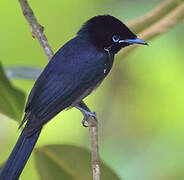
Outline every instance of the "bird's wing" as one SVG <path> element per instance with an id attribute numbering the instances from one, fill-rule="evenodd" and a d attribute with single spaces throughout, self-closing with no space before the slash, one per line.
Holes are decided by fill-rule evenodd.
<path id="1" fill-rule="evenodd" d="M 78 102 L 82 100 L 87 94 L 85 94 L 86 90 L 89 91 L 89 88 L 93 88 L 100 81 L 104 78 L 103 71 L 103 58 L 94 55 L 91 59 L 86 57 L 85 62 L 82 58 L 80 61 L 65 62 L 63 59 L 63 63 L 54 62 L 54 59 L 51 60 L 48 65 L 38 79 L 31 93 L 27 104 L 26 109 L 32 113 L 36 116 L 36 122 L 32 121 L 28 129 L 29 132 L 26 134 L 33 134 L 37 130 L 41 128 L 44 124 L 52 118 L 58 113 L 69 106 L 73 105 L 73 102 Z"/>

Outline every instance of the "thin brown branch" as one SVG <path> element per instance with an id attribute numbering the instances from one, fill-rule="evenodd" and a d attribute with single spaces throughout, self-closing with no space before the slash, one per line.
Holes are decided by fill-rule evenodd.
<path id="1" fill-rule="evenodd" d="M 137 26 L 142 26 L 138 23 L 142 23 L 143 24 L 142 27 L 143 28 L 139 35 L 139 37 L 146 41 L 148 41 L 168 31 L 177 24 L 184 19 L 184 1 L 178 0 L 175 1 L 175 2 L 172 0 L 167 0 L 163 2 L 170 2 L 169 6 L 162 6 L 167 4 L 165 3 L 163 3 L 156 8 L 157 10 L 149 12 L 152 17 L 157 17 L 157 21 L 155 23 L 154 20 L 151 26 L 148 22 L 147 27 L 146 24 L 149 18 L 145 18 L 145 20 L 143 15 L 142 18 L 138 19 L 138 21 L 137 23 L 133 21 L 135 23 L 131 23 L 135 25 L 138 24 L 140 25 Z M 134 46 L 130 46 L 125 49 L 122 50 L 118 55 L 119 59 L 121 57 L 123 57 L 133 50 L 138 46 L 136 45 L 132 45 Z M 164 17 L 161 8 L 166 8 L 166 7 L 170 9 L 167 9 L 167 15 L 166 12 Z M 173 4 L 172 4 L 174 8 L 171 8 L 171 2 L 173 2 Z M 163 9 L 163 11 L 166 11 L 166 9 Z M 178 6 L 176 6 L 176 1 L 177 3 Z M 157 14 L 160 12 L 161 14 Z M 151 16 L 147 16 L 145 17 L 149 17 Z M 160 18 L 158 18 L 159 16 L 160 15 Z M 154 12 L 155 14 L 152 13 Z"/>
<path id="2" fill-rule="evenodd" d="M 140 32 L 157 21 L 159 20 L 170 12 L 175 8 L 181 3 L 182 3 L 182 0 L 165 0 L 154 9 L 142 16 L 135 19 L 130 22 L 127 23 L 128 26 L 133 32 L 138 33 Z"/>
<path id="3" fill-rule="evenodd" d="M 23 14 L 24 15 L 26 19 L 29 24 L 32 34 L 32 37 L 37 38 L 41 46 L 42 47 L 45 54 L 49 60 L 51 59 L 54 54 L 49 44 L 48 45 L 48 41 L 43 31 L 44 31 L 44 27 L 39 24 L 34 14 L 27 1 L 28 0 L 19 0 L 22 10 Z"/>
<path id="4" fill-rule="evenodd" d="M 93 180 L 100 180 L 100 166 L 98 146 L 98 130 L 97 121 L 94 117 L 90 116 L 88 116 L 88 120 L 87 118 L 89 128 L 91 143 L 91 154 L 92 152 L 91 158 L 92 156 L 91 160 L 93 171 Z M 91 112 L 91 111 L 83 101 L 78 104 L 78 105 L 82 108 L 90 112 Z"/>
<path id="5" fill-rule="evenodd" d="M 93 117 L 89 116 L 88 119 L 88 124 L 90 128 L 89 129 L 91 141 L 91 158 L 93 159 L 91 159 L 93 171 L 93 180 L 100 180 L 100 163 L 99 159 L 98 144 L 98 131 L 97 122 Z"/>
<path id="6" fill-rule="evenodd" d="M 33 37 L 38 39 L 39 42 L 45 54 L 49 60 L 51 59 L 54 54 L 52 50 L 44 33 L 44 28 L 38 22 L 33 12 L 33 11 L 26 0 L 19 0 L 22 10 L 24 16 L 29 24 L 32 34 Z M 96 120 L 92 117 L 89 116 L 87 119 L 89 127 L 89 131 L 91 140 L 91 153 L 93 173 L 93 180 L 100 180 L 100 165 L 99 161 L 98 142 L 98 129 Z M 83 100 L 81 103 L 84 104 Z"/>
<path id="7" fill-rule="evenodd" d="M 143 34 L 141 35 L 140 36 L 146 40 L 150 40 L 150 39 L 162 34 L 166 32 L 177 24 L 182 20 L 183 20 L 184 16 L 184 3 L 181 4 L 181 5 L 176 8 L 170 13 L 165 17 L 156 23 L 148 29 L 147 29 L 141 33 Z"/>

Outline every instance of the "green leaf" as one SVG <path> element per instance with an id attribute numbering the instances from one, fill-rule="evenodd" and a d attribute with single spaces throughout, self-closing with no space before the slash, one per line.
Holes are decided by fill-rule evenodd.
<path id="1" fill-rule="evenodd" d="M 25 100 L 25 94 L 21 91 L 13 86 L 9 80 L 6 76 L 1 63 L 0 64 L 0 113 L 7 115 L 9 117 L 18 121 L 22 120 L 21 119 L 22 114 L 24 106 Z"/>
<path id="2" fill-rule="evenodd" d="M 26 79 L 33 80 L 37 79 L 40 74 L 42 70 L 42 68 L 35 67 L 25 66 L 9 66 L 11 67 L 6 67 L 5 70 L 6 74 L 9 79 Z"/>
<path id="3" fill-rule="evenodd" d="M 36 166 L 41 180 L 51 180 L 49 179 L 59 180 L 63 179 L 64 180 L 88 180 L 92 179 L 92 178 L 91 156 L 89 151 L 83 148 L 69 145 L 51 145 L 42 147 L 36 149 Z M 120 180 L 120 178 L 116 175 L 114 171 L 108 167 L 102 162 L 101 163 L 101 179 L 104 180 Z"/>
<path id="4" fill-rule="evenodd" d="M 4 163 L 0 165 L 0 173 L 3 167 L 4 167 Z"/>

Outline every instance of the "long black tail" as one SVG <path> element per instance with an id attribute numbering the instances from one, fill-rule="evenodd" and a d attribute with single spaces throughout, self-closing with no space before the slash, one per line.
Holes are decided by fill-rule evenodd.
<path id="1" fill-rule="evenodd" d="M 41 129 L 39 130 L 34 134 L 32 136 L 26 137 L 25 133 L 26 131 L 26 129 L 29 125 L 31 121 L 31 117 L 30 117 L 27 123 L 18 140 L 12 152 L 9 157 L 0 174 L 0 180 L 18 180 L 21 173 L 25 165 L 28 160 L 29 156 L 30 156 L 33 149 L 36 143 L 41 131 Z"/>

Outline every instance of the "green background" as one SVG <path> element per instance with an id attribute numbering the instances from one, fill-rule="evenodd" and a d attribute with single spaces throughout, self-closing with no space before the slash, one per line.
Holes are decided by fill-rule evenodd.
<path id="1" fill-rule="evenodd" d="M 99 120 L 99 143 L 101 159 L 123 179 L 130 180 L 179 180 L 184 179 L 184 145 L 183 141 L 184 137 L 184 98 L 183 94 L 184 90 L 184 64 L 183 60 L 184 54 L 183 50 L 184 38 L 183 34 L 184 26 L 183 22 L 168 32 L 149 42 L 149 47 L 140 47 L 124 58 L 120 58 L 116 61 L 112 71 L 97 91 L 85 99 L 90 108 L 97 113 Z M 34 11 L 36 16 L 39 21 L 45 28 L 45 32 L 51 46 L 55 52 L 67 41 L 73 37 L 85 21 L 94 15 L 103 14 L 110 14 L 116 16 L 124 22 L 128 21 L 142 15 L 152 9 L 162 1 L 158 0 L 134 0 L 136 1 L 120 0 L 63 0 L 43 1 L 33 0 L 29 2 Z M 29 66 L 44 67 L 48 62 L 37 40 L 32 38 L 28 25 L 22 14 L 20 6 L 18 1 L 0 1 L 0 61 L 6 67 L 14 65 L 24 65 Z M 36 147 L 45 145 L 56 144 L 75 145 L 90 149 L 88 129 L 81 127 L 82 114 L 77 109 L 71 109 L 61 113 L 44 127 Z M 3 115 L 0 115 L 0 163 L 4 162 L 10 153 L 17 139 L 20 132 L 17 133 L 18 123 Z M 31 179 L 38 180 L 39 177 L 35 167 L 34 160 L 35 154 L 33 154 L 25 168 L 20 179 Z M 28 95 L 35 81 L 27 80 L 12 80 L 13 85 L 23 91 Z M 122 77 L 118 76 L 118 69 L 122 70 Z M 115 78 L 121 79 L 121 83 L 116 84 Z"/>

